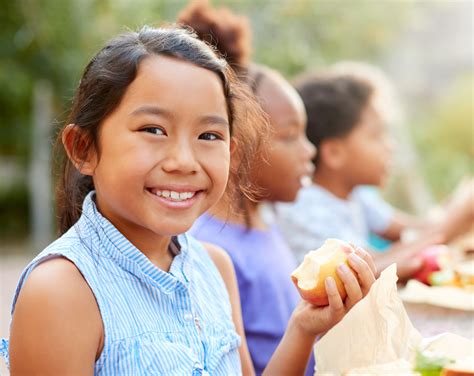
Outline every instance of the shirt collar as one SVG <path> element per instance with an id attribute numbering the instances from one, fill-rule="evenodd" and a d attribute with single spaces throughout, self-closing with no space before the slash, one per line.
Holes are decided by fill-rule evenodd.
<path id="1" fill-rule="evenodd" d="M 347 198 L 348 199 L 344 199 L 337 196 L 325 188 L 317 184 L 313 184 L 309 187 L 305 188 L 302 189 L 302 191 L 307 189 L 309 193 L 310 192 L 312 191 L 317 193 L 318 194 L 326 200 L 330 200 L 334 203 L 340 206 L 347 207 L 347 206 L 352 204 L 353 202 L 353 192 L 351 192 Z"/>
<path id="2" fill-rule="evenodd" d="M 157 287 L 164 293 L 169 294 L 181 285 L 187 285 L 191 277 L 191 273 L 189 251 L 189 241 L 185 233 L 177 236 L 180 247 L 180 253 L 174 257 L 169 272 L 165 272 L 155 265 L 137 248 L 109 221 L 99 212 L 94 201 L 95 191 L 91 191 L 86 197 L 83 204 L 83 211 L 81 217 L 80 224 L 89 232 L 93 231 L 99 238 L 94 250 L 101 252 L 106 252 L 117 264 L 128 272 L 132 273 L 140 279 Z"/>

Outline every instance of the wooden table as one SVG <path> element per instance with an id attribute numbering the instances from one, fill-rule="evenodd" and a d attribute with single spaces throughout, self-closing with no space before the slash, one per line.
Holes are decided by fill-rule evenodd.
<path id="1" fill-rule="evenodd" d="M 450 332 L 464 337 L 470 339 L 474 339 L 474 312 L 470 311 L 465 311 L 435 306 L 427 304 L 412 303 L 404 302 L 407 313 L 414 326 L 421 334 L 425 338 L 437 335 L 446 332 Z"/>

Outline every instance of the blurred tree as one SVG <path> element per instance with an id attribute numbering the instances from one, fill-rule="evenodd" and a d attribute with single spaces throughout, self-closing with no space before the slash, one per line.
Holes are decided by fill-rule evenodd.
<path id="1" fill-rule="evenodd" d="M 84 57 L 80 51 L 82 31 L 80 19 L 70 16 L 78 14 L 72 1 L 46 1 L 31 1 L 1 2 L 2 11 L 1 15 L 2 29 L 0 33 L 0 83 L 4 89 L 0 92 L 0 106 L 3 110 L 0 115 L 0 170 L 3 161 L 7 159 L 25 173 L 16 176 L 17 181 L 0 184 L 0 210 L 3 214 L 0 218 L 0 235 L 8 237 L 15 236 L 23 237 L 28 231 L 29 206 L 26 191 L 26 172 L 31 149 L 32 135 L 32 94 L 37 82 L 43 80 L 52 84 L 56 95 L 54 99 L 56 113 L 62 112 L 64 90 L 70 90 L 71 82 L 77 74 L 78 65 L 83 61 L 75 61 L 78 56 Z"/>
<path id="2" fill-rule="evenodd" d="M 444 199 L 464 176 L 474 176 L 474 112 L 473 108 L 474 98 L 474 75 L 459 78 L 438 102 L 433 104 L 432 108 L 424 118 L 420 119 L 418 126 L 411 128 L 421 156 L 423 172 L 438 199 Z"/>
<path id="3" fill-rule="evenodd" d="M 0 94 L 0 154 L 24 157 L 28 154 L 28 136 L 31 111 L 30 107 L 33 82 L 38 79 L 45 79 L 52 82 L 56 95 L 57 114 L 62 118 L 82 68 L 103 41 L 128 27 L 133 29 L 145 23 L 157 24 L 163 20 L 173 21 L 176 14 L 187 2 L 183 0 L 168 1 L 162 0 L 115 1 L 109 0 L 20 0 L 16 1 L 0 0 L 2 28 L 0 32 L 0 79 L 3 89 Z M 255 37 L 255 60 L 268 64 L 288 74 L 295 74 L 308 67 L 315 67 L 323 63 L 344 58 L 372 58 L 379 53 L 398 29 L 400 21 L 407 13 L 409 2 L 402 6 L 396 2 L 388 2 L 358 1 L 356 11 L 343 0 L 325 1 L 297 0 L 240 0 L 214 1 L 216 6 L 227 5 L 251 18 Z"/>
<path id="4" fill-rule="evenodd" d="M 314 69 L 341 60 L 372 60 L 378 57 L 401 28 L 413 9 L 414 0 L 403 1 L 389 0 L 381 2 L 370 0 L 359 0 L 352 2 L 345 0 L 221 0 L 211 2 L 217 6 L 228 6 L 237 12 L 247 15 L 251 19 L 254 41 L 254 60 L 275 68 L 290 77 L 307 69 Z"/>
<path id="5" fill-rule="evenodd" d="M 16 1 L 0 0 L 0 22 L 3 26 L 0 30 L 0 84 L 3 89 L 0 94 L 0 178 L 0 238 L 23 238 L 29 233 L 29 198 L 26 190 L 28 163 L 31 158 L 33 93 L 37 83 L 46 81 L 52 87 L 54 120 L 51 126 L 50 144 L 54 142 L 56 125 L 61 125 L 65 119 L 72 95 L 80 77 L 81 71 L 87 62 L 102 44 L 113 35 L 126 29 L 126 25 L 133 29 L 144 23 L 156 23 L 166 13 L 171 20 L 181 4 L 173 2 L 144 0 L 138 1 L 85 0 L 20 0 Z"/>
<path id="6" fill-rule="evenodd" d="M 48 80 L 53 90 L 54 124 L 62 124 L 66 116 L 68 107 L 82 70 L 86 63 L 105 41 L 119 32 L 146 24 L 159 25 L 162 21 L 173 22 L 178 12 L 187 4 L 188 0 L 0 0 L 0 84 L 2 88 L 0 95 L 0 176 L 6 160 L 13 161 L 22 171 L 26 171 L 30 151 L 32 115 L 32 94 L 37 81 Z M 360 0 L 352 2 L 345 0 L 214 0 L 215 6 L 228 6 L 235 11 L 250 16 L 254 36 L 254 60 L 272 66 L 290 77 L 306 69 L 316 69 L 342 59 L 368 60 L 375 63 L 416 10 L 413 0 L 402 1 L 390 0 L 380 2 L 369 0 Z M 0 180 L 0 236 L 21 236 L 28 232 L 28 213 L 26 177 L 8 184 Z M 54 134 L 52 125 L 51 141 Z"/>

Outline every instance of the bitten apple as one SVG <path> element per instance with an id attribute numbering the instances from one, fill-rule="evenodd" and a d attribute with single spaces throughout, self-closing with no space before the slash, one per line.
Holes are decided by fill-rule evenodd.
<path id="1" fill-rule="evenodd" d="M 323 306 L 328 305 L 328 298 L 325 287 L 325 279 L 330 276 L 334 279 L 341 298 L 344 299 L 347 294 L 342 281 L 339 277 L 336 271 L 338 266 L 342 263 L 346 263 L 349 267 L 347 260 L 348 255 L 354 251 L 352 247 L 347 243 L 341 240 L 335 239 L 328 239 L 319 249 L 310 251 L 305 256 L 303 261 L 291 275 L 292 280 L 296 286 L 302 298 L 316 306 Z"/>

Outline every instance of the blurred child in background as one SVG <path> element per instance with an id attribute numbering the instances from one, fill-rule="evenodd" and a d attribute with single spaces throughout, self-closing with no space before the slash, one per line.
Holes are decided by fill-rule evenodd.
<path id="1" fill-rule="evenodd" d="M 397 262 L 399 277 L 404 280 L 417 271 L 422 262 L 416 255 L 427 246 L 453 238 L 454 233 L 447 228 L 448 220 L 438 224 L 416 218 L 395 209 L 364 186 L 381 186 L 388 173 L 393 151 L 393 142 L 377 103 L 376 87 L 369 80 L 346 73 L 330 72 L 306 75 L 296 81 L 296 88 L 304 102 L 308 118 L 307 136 L 319 150 L 314 161 L 316 168 L 312 178 L 312 184 L 300 191 L 297 201 L 292 204 L 279 204 L 277 208 L 279 222 L 284 235 L 299 259 L 304 251 L 320 247 L 326 238 L 334 237 L 346 240 L 360 246 L 367 247 L 371 232 L 393 242 L 387 251 L 375 256 L 379 271 L 392 262 Z M 402 232 L 411 227 L 423 233 L 423 237 L 407 243 L 400 243 Z"/>

